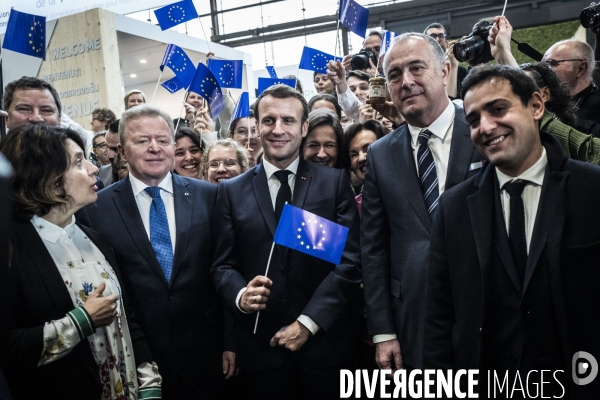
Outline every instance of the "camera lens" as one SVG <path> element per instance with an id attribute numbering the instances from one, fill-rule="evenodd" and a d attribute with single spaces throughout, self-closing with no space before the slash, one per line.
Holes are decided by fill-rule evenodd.
<path id="1" fill-rule="evenodd" d="M 361 52 L 361 53 L 357 54 L 353 56 L 351 62 L 351 66 L 353 70 L 361 70 L 366 69 L 369 65 L 368 59 L 367 55 Z"/>
<path id="2" fill-rule="evenodd" d="M 483 53 L 485 47 L 485 43 L 481 38 L 477 36 L 472 37 L 467 39 L 454 45 L 453 50 L 455 56 L 457 60 L 461 62 L 465 62 L 476 58 Z"/>
<path id="3" fill-rule="evenodd" d="M 600 25 L 600 11 L 597 6 L 590 6 L 584 9 L 583 9 L 580 15 L 580 19 L 581 25 L 585 28 L 589 28 L 594 27 Z"/>

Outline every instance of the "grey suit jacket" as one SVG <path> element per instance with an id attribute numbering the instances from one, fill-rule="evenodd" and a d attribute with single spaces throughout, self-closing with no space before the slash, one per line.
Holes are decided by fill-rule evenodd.
<path id="1" fill-rule="evenodd" d="M 367 167 L 363 191 L 361 238 L 364 290 L 369 331 L 370 335 L 396 333 L 400 344 L 404 363 L 412 368 L 422 368 L 424 305 L 429 248 L 432 220 L 426 209 L 417 175 L 409 130 L 406 124 L 370 146 L 367 158 Z M 477 173 L 483 158 L 476 150 L 470 138 L 470 131 L 462 108 L 455 105 L 456 109 L 446 182 L 446 190 Z"/>

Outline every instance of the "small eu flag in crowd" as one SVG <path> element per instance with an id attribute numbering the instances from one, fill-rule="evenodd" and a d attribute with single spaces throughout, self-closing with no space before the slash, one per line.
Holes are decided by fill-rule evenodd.
<path id="1" fill-rule="evenodd" d="M 274 238 L 274 242 L 278 244 L 310 255 L 335 264 L 339 264 L 341 260 L 348 234 L 349 229 L 343 226 L 291 205 L 286 204 L 283 209 L 281 217 Z"/>
<path id="2" fill-rule="evenodd" d="M 166 6 L 156 10 L 154 12 L 160 26 L 163 31 L 193 19 L 198 18 L 198 15 L 192 0 L 184 0 Z"/>
<path id="3" fill-rule="evenodd" d="M 347 28 L 356 34 L 364 38 L 366 34 L 367 24 L 368 24 L 369 10 L 366 8 L 361 6 L 354 0 L 341 0 L 339 12 L 339 21 Z"/>
<path id="4" fill-rule="evenodd" d="M 170 43 L 167 48 L 159 70 L 163 71 L 165 66 L 169 67 L 177 76 L 182 87 L 187 88 L 194 77 L 196 69 L 191 60 L 187 55 L 184 50 L 177 46 Z"/>
<path id="5" fill-rule="evenodd" d="M 327 71 L 327 66 L 329 61 L 336 60 L 342 60 L 342 59 L 309 47 L 305 46 L 303 50 L 301 60 L 299 66 L 300 69 L 310 70 L 325 74 Z"/>
<path id="6" fill-rule="evenodd" d="M 243 60 L 226 60 L 208 59 L 208 67 L 218 81 L 220 86 L 224 88 L 234 88 L 241 89 L 243 80 Z"/>
<path id="7" fill-rule="evenodd" d="M 163 87 L 172 94 L 175 93 L 181 89 L 185 88 L 184 87 L 179 79 L 176 76 L 171 79 L 161 83 L 162 88 Z"/>
<path id="8" fill-rule="evenodd" d="M 217 80 L 207 66 L 201 63 L 199 63 L 194 77 L 188 91 L 197 93 L 207 100 L 210 107 L 211 114 L 213 119 L 216 119 L 224 108 L 224 101 L 220 86 Z"/>
<path id="9" fill-rule="evenodd" d="M 296 79 L 278 79 L 268 78 L 258 77 L 258 96 L 265 90 L 274 85 L 280 84 L 284 84 L 289 86 L 295 89 L 296 85 Z"/>
<path id="10" fill-rule="evenodd" d="M 44 59 L 45 61 L 46 47 L 46 17 L 29 14 L 21 12 L 11 9 L 10 14 L 2 47 L 9 50 L 28 55 Z"/>
<path id="11" fill-rule="evenodd" d="M 266 66 L 266 68 L 271 78 L 276 79 L 278 79 L 277 73 L 276 72 L 274 66 Z"/>
<path id="12" fill-rule="evenodd" d="M 380 50 L 380 55 L 382 55 L 388 50 L 389 50 L 393 40 L 398 34 L 395 33 L 390 31 L 386 31 L 383 36 L 383 39 L 382 44 Z"/>
<path id="13" fill-rule="evenodd" d="M 249 117 L 250 115 L 249 92 L 243 92 L 240 97 L 231 118 L 230 125 L 235 120 L 239 118 Z"/>

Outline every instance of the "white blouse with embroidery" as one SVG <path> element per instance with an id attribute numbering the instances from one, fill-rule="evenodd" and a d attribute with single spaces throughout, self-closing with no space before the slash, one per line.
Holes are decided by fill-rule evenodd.
<path id="1" fill-rule="evenodd" d="M 35 215 L 31 220 L 55 263 L 76 308 L 60 320 L 47 322 L 44 327 L 44 346 L 38 366 L 42 366 L 68 355 L 81 340 L 87 340 L 99 369 L 100 380 L 103 386 L 103 393 L 101 399 L 140 399 L 161 398 L 160 388 L 162 379 L 154 362 L 135 365 L 132 345 L 127 320 L 123 306 L 120 286 L 113 269 L 99 250 L 81 229 L 76 225 L 74 215 L 70 224 L 63 228 Z M 117 294 L 117 314 L 112 323 L 104 327 L 94 329 L 91 319 L 82 306 L 87 298 L 103 281 L 106 285 L 102 296 Z"/>

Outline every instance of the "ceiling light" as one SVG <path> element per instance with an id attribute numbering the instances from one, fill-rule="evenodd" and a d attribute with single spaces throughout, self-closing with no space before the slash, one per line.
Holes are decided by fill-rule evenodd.
<path id="1" fill-rule="evenodd" d="M 140 63 L 144 64 L 148 62 L 144 59 L 142 59 L 141 58 Z"/>
<path id="2" fill-rule="evenodd" d="M 130 74 L 130 77 L 133 78 L 137 77 L 137 75 L 135 74 Z"/>

